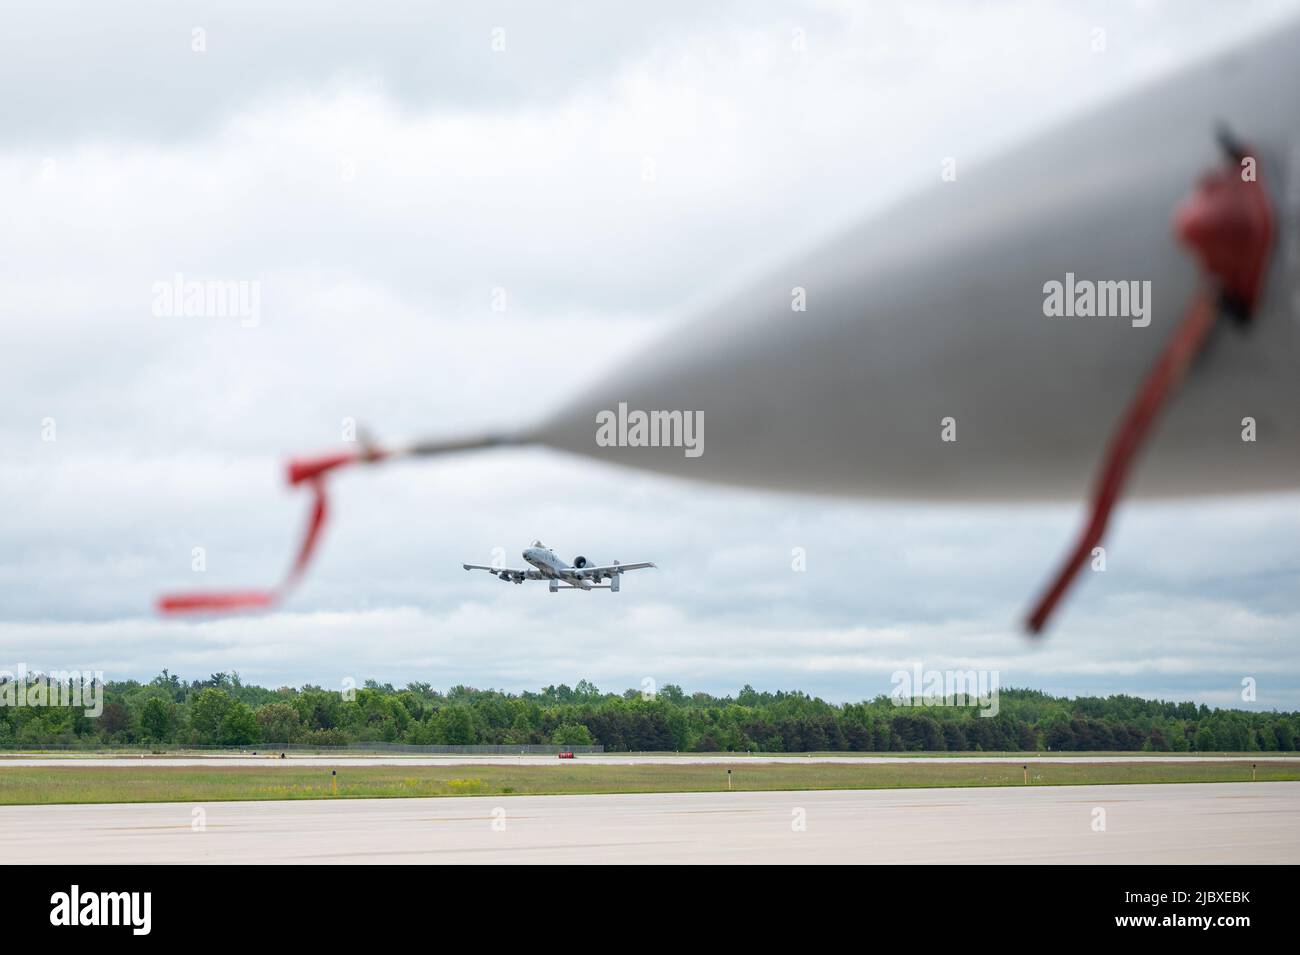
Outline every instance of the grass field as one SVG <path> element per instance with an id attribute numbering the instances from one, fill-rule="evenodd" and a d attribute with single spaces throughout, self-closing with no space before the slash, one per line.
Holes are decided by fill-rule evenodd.
<path id="1" fill-rule="evenodd" d="M 892 759 L 967 759 L 977 762 L 991 758 L 1096 757 L 1127 757 L 1149 759 L 1160 754 L 1149 751 L 1037 751 L 815 751 L 740 753 L 733 751 L 676 753 L 613 751 L 599 755 L 615 757 L 649 755 L 666 759 L 676 756 L 691 758 L 710 757 L 734 759 L 742 757 L 754 757 L 768 761 L 785 759 L 886 757 Z M 170 758 L 233 756 L 249 756 L 250 750 L 245 747 L 195 747 L 97 746 L 43 749 L 0 750 L 0 767 L 7 757 L 72 759 L 81 758 L 93 759 L 117 756 L 146 756 L 154 758 Z M 344 748 L 282 747 L 267 745 L 260 751 L 265 755 L 274 755 L 284 750 L 294 756 L 322 756 L 346 760 L 369 756 L 468 756 L 483 755 L 512 756 L 514 752 L 480 753 L 471 751 L 427 753 L 414 746 L 408 750 L 368 749 L 363 746 Z M 1215 751 L 1206 753 L 1186 752 L 1166 754 L 1179 759 L 1214 758 L 1239 758 L 1243 760 L 1285 759 L 1287 754 L 1274 752 Z"/>
<path id="2" fill-rule="evenodd" d="M 344 759 L 335 766 L 272 767 L 116 766 L 0 767 L 0 805 L 71 803 L 184 802 L 337 798 L 718 791 L 728 789 L 727 767 L 714 765 L 565 765 L 395 766 L 349 765 Z M 736 791 L 1014 786 L 1027 785 L 1021 765 L 984 763 L 942 764 L 919 761 L 913 764 L 857 765 L 764 763 L 731 767 L 730 786 Z M 1252 780 L 1251 761 L 1192 763 L 1030 764 L 1028 786 L 1144 783 L 1239 782 Z M 1299 761 L 1260 761 L 1256 772 L 1259 781 L 1300 780 Z M 331 769 L 337 769 L 337 793 L 332 790 Z"/>

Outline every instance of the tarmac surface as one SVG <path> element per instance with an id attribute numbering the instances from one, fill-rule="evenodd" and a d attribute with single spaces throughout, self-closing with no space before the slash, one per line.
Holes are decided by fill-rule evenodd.
<path id="1" fill-rule="evenodd" d="M 1231 783 L 851 791 L 520 796 L 0 807 L 0 842 L 10 857 L 50 863 L 890 863 L 1300 863 L 1300 782 Z"/>

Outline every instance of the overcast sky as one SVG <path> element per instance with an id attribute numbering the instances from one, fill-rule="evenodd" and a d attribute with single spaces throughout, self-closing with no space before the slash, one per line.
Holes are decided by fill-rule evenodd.
<path id="1" fill-rule="evenodd" d="M 689 312 L 689 305 L 755 264 L 789 254 L 930 180 L 941 157 L 982 155 L 1298 12 L 1295 3 L 751 3 L 551 4 L 265 3 L 222 2 L 42 3 L 7 12 L 0 45 L 0 319 L 0 439 L 0 668 L 102 669 L 109 679 L 238 670 L 247 682 L 339 686 L 344 678 L 525 689 L 588 678 L 605 690 L 672 681 L 692 690 L 801 688 L 839 702 L 887 693 L 896 668 L 997 668 L 1001 683 L 1074 694 L 1124 692 L 1239 706 L 1242 678 L 1255 678 L 1261 708 L 1300 708 L 1300 496 L 1124 505 L 1112 529 L 1106 574 L 1086 574 L 1046 639 L 1031 645 L 1016 624 L 1077 529 L 1077 507 L 937 508 L 730 491 L 524 450 L 357 472 L 333 481 L 334 520 L 306 584 L 276 613 L 202 621 L 158 619 L 151 604 L 163 590 L 271 585 L 288 563 L 308 501 L 282 486 L 286 455 L 337 446 L 344 417 L 395 440 L 534 420 Z M 627 575 L 622 593 L 552 594 L 460 570 L 502 548 L 510 562 L 537 536 L 568 557 L 657 561 L 661 569 Z M 175 276 L 261 283 L 261 321 L 154 315 L 153 285 Z M 192 547 L 206 548 L 206 572 L 191 571 Z M 807 550 L 807 573 L 791 571 L 794 547 Z M 507 310 L 493 311 L 493 289 L 506 289 Z"/>

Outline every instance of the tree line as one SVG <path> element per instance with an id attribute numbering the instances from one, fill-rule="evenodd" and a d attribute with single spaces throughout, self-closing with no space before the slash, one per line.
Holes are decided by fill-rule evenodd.
<path id="1" fill-rule="evenodd" d="M 1163 752 L 1294 751 L 1300 748 L 1300 713 L 1225 709 L 1123 696 L 1065 698 L 1025 689 L 1001 689 L 996 716 L 982 716 L 978 706 L 897 705 L 887 696 L 837 706 L 799 691 L 760 692 L 747 685 L 734 696 L 691 693 L 669 683 L 651 695 L 638 690 L 602 692 L 586 680 L 522 694 L 455 686 L 443 692 L 417 681 L 400 689 L 373 681 L 340 691 L 316 686 L 270 689 L 243 683 L 237 673 L 219 673 L 188 683 L 165 670 L 153 680 L 104 683 L 102 713 L 88 717 L 80 707 L 0 706 L 0 748 L 91 745 L 332 746 L 370 742 L 449 745 L 600 744 L 608 751 L 894 752 L 899 751 L 1082 751 L 1110 750 Z"/>

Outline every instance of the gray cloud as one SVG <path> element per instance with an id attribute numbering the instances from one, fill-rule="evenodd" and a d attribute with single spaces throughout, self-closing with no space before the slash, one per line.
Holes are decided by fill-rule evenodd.
<path id="1" fill-rule="evenodd" d="M 270 6 L 249 0 L 134 0 L 113 7 L 52 0 L 10 17 L 0 41 L 0 82 L 25 92 L 0 104 L 0 130 L 12 142 L 104 137 L 161 141 L 199 137 L 258 98 L 273 94 L 331 92 L 361 83 L 407 110 L 445 108 L 487 110 L 503 106 L 544 105 L 604 79 L 627 57 L 662 39 L 708 30 L 729 14 L 729 4 L 708 9 L 675 0 L 656 4 L 642 17 L 630 17 L 594 0 L 543 5 L 495 0 L 458 6 L 389 0 L 368 4 L 364 11 L 351 4 L 288 0 Z M 494 50 L 495 30 L 504 30 L 505 56 Z M 203 54 L 194 51 L 194 30 L 203 30 Z M 829 24 L 833 18 L 806 13 L 814 23 Z"/>

